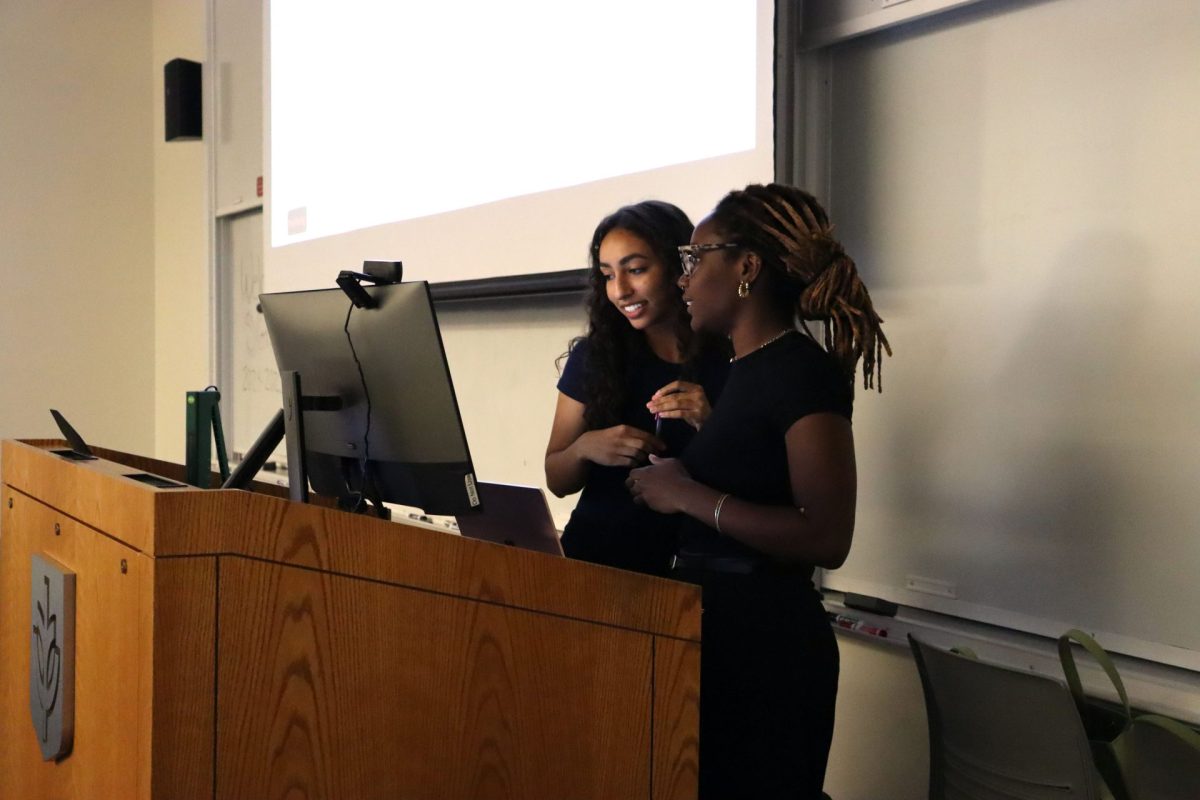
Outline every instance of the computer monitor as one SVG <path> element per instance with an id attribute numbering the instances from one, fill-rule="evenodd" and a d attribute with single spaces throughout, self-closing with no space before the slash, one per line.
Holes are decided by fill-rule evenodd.
<path id="1" fill-rule="evenodd" d="M 296 475 L 306 475 L 314 493 L 338 498 L 342 507 L 358 507 L 366 499 L 418 507 L 431 514 L 460 515 L 480 507 L 475 475 L 428 286 L 424 281 L 362 287 L 373 301 L 372 307 L 356 307 L 341 289 L 262 294 L 260 301 L 283 384 L 285 417 L 288 423 L 289 478 L 293 480 L 293 498 L 298 497 Z"/>

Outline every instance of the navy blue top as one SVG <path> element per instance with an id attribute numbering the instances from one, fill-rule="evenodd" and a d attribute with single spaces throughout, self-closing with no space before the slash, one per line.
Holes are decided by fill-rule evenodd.
<path id="1" fill-rule="evenodd" d="M 683 465 L 696 481 L 746 501 L 766 505 L 793 505 L 785 433 L 799 419 L 812 413 L 831 412 L 852 419 L 853 385 L 835 359 L 805 334 L 797 332 L 784 337 L 733 362 L 722 395 L 707 421 L 682 454 Z M 681 528 L 681 550 L 688 553 L 717 556 L 759 556 L 752 548 L 719 534 L 706 524 L 689 517 Z"/>
<path id="2" fill-rule="evenodd" d="M 655 575 L 666 575 L 671 557 L 678 548 L 677 530 L 680 519 L 675 515 L 663 515 L 635 504 L 625 486 L 629 468 L 603 466 L 589 463 L 586 484 L 561 538 L 564 550 L 568 557 Z M 624 379 L 626 399 L 618 415 L 619 422 L 652 433 L 656 422 L 645 406 L 653 394 L 668 383 L 679 379 L 682 365 L 661 360 L 647 349 L 630 356 Z M 588 401 L 585 385 L 586 368 L 589 350 L 588 340 L 578 342 L 570 353 L 557 386 L 560 392 L 586 405 Z M 728 369 L 727 360 L 715 355 L 703 356 L 692 379 L 703 387 L 711 405 L 715 404 L 723 386 Z M 664 419 L 660 438 L 668 445 L 664 456 L 678 456 L 695 434 L 695 429 L 683 419 Z"/>

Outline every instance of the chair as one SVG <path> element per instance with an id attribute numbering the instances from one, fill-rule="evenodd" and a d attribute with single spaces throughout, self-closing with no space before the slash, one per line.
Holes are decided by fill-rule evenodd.
<path id="1" fill-rule="evenodd" d="M 1112 797 L 1095 770 L 1090 746 L 1072 696 L 1064 684 L 1055 679 L 987 663 L 926 644 L 910 634 L 909 638 L 922 683 L 929 722 L 930 750 L 930 799 L 937 800 L 1102 800 Z"/>
<path id="2" fill-rule="evenodd" d="M 1118 757 L 1131 800 L 1195 800 L 1200 797 L 1200 734 L 1175 720 L 1153 715 L 1136 716 L 1120 741 Z"/>

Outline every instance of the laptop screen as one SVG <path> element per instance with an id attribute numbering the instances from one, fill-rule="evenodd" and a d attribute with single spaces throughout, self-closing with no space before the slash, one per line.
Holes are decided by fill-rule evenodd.
<path id="1" fill-rule="evenodd" d="M 462 536 L 501 544 L 505 544 L 554 555 L 563 555 L 558 533 L 542 490 L 536 487 L 496 483 L 478 482 L 477 487 L 482 505 L 483 512 L 456 517 Z"/>

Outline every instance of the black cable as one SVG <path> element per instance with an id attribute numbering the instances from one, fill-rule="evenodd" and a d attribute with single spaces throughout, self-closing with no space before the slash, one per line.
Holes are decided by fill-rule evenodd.
<path id="1" fill-rule="evenodd" d="M 344 325 L 344 329 L 360 378 L 367 407 L 367 419 L 363 439 L 363 453 L 360 459 L 361 483 L 358 493 L 358 499 L 355 510 L 360 506 L 366 494 L 366 484 L 369 478 L 368 474 L 369 448 L 369 435 L 372 418 L 372 406 L 365 374 L 349 331 L 349 322 L 356 305 L 351 302 L 348 309 Z"/>

